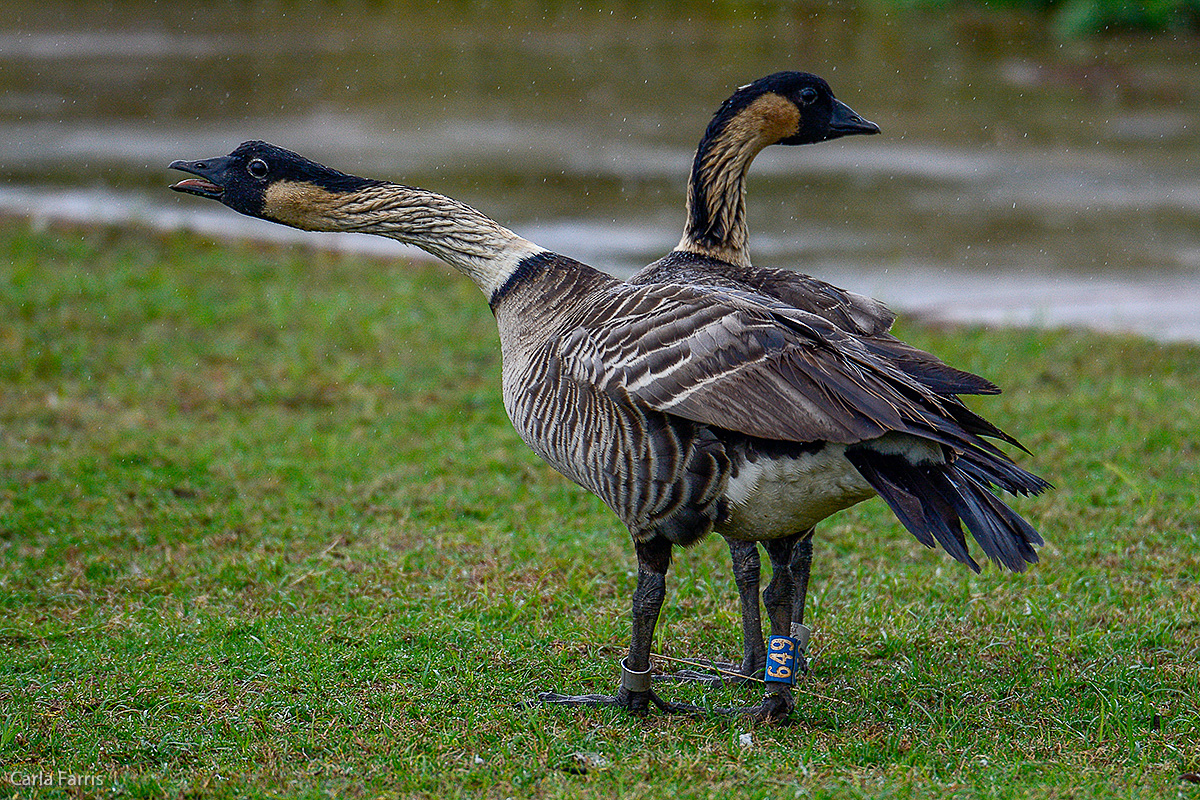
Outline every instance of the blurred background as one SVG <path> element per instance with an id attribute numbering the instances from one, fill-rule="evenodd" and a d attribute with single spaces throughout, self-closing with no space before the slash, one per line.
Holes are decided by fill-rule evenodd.
<path id="1" fill-rule="evenodd" d="M 348 172 L 423 186 L 460 198 L 540 244 L 623 275 L 670 251 L 682 231 L 684 190 L 692 152 L 711 114 L 736 87 L 774 71 L 796 68 L 825 76 L 840 99 L 883 128 L 883 135 L 763 152 L 752 170 L 748 205 L 755 263 L 791 267 L 881 298 L 901 311 L 949 320 L 1017 324 L 1075 325 L 1140 332 L 1162 340 L 1200 340 L 1200 73 L 1195 2 L 1013 2 L 997 4 L 930 2 L 625 2 L 598 8 L 565 2 L 195 2 L 51 3 L 8 0 L 0 31 L 0 213 L 32 217 L 38 225 L 59 220 L 194 229 L 213 235 L 310 241 L 305 236 L 169 191 L 168 161 L 224 154 L 246 138 L 266 139 Z M 320 246 L 408 253 L 395 243 L 368 237 L 320 237 Z"/>

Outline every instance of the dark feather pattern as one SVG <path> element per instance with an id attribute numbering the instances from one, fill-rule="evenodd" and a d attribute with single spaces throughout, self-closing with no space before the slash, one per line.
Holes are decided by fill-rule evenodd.
<path id="1" fill-rule="evenodd" d="M 941 545 L 954 557 L 977 568 L 966 551 L 959 518 L 1009 567 L 1016 551 L 993 545 L 998 535 L 979 520 L 989 504 L 953 487 L 988 484 L 1025 493 L 1040 491 L 1046 484 L 1018 467 L 984 437 L 1007 438 L 952 396 L 941 395 L 827 319 L 751 292 L 676 285 L 636 286 L 597 276 L 586 283 L 589 302 L 564 319 L 554 306 L 525 295 L 541 281 L 513 285 L 505 302 L 527 296 L 525 307 L 542 316 L 547 334 L 530 354 L 510 415 L 525 439 L 551 464 L 604 499 L 639 538 L 658 534 L 683 545 L 710 531 L 720 518 L 723 487 L 743 446 L 733 443 L 750 440 L 850 445 L 858 455 L 849 460 L 922 542 Z M 876 439 L 897 435 L 940 444 L 951 456 L 947 463 L 928 468 L 896 454 L 880 453 L 888 470 L 872 461 Z"/>
<path id="2" fill-rule="evenodd" d="M 886 332 L 894 322 L 896 316 L 881 303 L 871 298 L 842 289 L 819 279 L 790 270 L 751 267 L 738 265 L 702 254 L 676 250 L 638 272 L 629 282 L 635 285 L 675 284 L 760 294 L 777 299 L 792 308 L 802 309 L 826 318 L 843 330 L 865 336 Z"/>
<path id="3" fill-rule="evenodd" d="M 692 252 L 675 251 L 640 271 L 629 281 L 637 286 L 669 283 L 762 295 L 793 309 L 799 309 L 823 318 L 844 332 L 857 336 L 862 345 L 938 394 L 998 394 L 1001 390 L 985 378 L 948 366 L 935 356 L 905 343 L 888 332 L 896 316 L 880 302 L 835 286 L 808 275 L 789 270 L 742 266 Z"/>
<path id="4" fill-rule="evenodd" d="M 846 456 L 892 509 L 903 525 L 926 546 L 932 547 L 934 539 L 955 558 L 978 572 L 980 566 L 968 555 L 961 523 L 966 525 L 989 558 L 1018 573 L 1039 559 L 1033 546 L 1043 544 L 1041 536 L 1026 522 L 1008 508 L 972 473 L 956 468 L 953 463 L 914 464 L 903 456 L 880 452 L 868 446 L 847 449 Z"/>

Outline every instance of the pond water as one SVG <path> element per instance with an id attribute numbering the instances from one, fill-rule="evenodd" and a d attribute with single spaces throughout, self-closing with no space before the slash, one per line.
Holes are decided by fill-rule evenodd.
<path id="1" fill-rule="evenodd" d="M 801 69 L 825 75 L 841 99 L 883 128 L 882 136 L 765 151 L 753 167 L 748 211 L 756 264 L 792 267 L 881 298 L 903 311 L 956 321 L 1080 326 L 1138 332 L 1164 340 L 1200 340 L 1200 41 L 1181 37 L 1122 37 L 1066 44 L 1044 36 L 1019 16 L 897 14 L 826 2 L 630 3 L 606 11 L 553 2 L 328 3 L 250 2 L 176 4 L 149 2 L 39 4 L 14 0 L 0 25 L 0 211 L 56 219 L 188 227 L 223 235 L 310 241 L 304 236 L 166 190 L 169 160 L 224 154 L 246 138 L 265 138 L 346 171 L 421 185 L 467 201 L 536 242 L 621 275 L 669 251 L 682 230 L 684 185 L 693 149 L 712 112 L 736 86 L 779 69 Z M 405 253 L 397 244 L 365 237 L 321 237 L 322 246 Z"/>

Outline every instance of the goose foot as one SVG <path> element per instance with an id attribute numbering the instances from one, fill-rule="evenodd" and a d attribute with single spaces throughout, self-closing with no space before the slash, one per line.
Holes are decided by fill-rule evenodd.
<path id="1" fill-rule="evenodd" d="M 621 686 L 616 695 L 564 695 L 551 692 L 542 692 L 537 695 L 538 700 L 544 703 L 556 705 L 588 707 L 614 707 L 636 714 L 644 714 L 648 712 L 651 704 L 665 713 L 680 714 L 708 714 L 711 710 L 690 704 L 672 702 L 661 699 L 653 690 L 633 691 Z"/>
<path id="2" fill-rule="evenodd" d="M 654 691 L 632 692 L 622 687 L 616 695 L 564 695 L 551 692 L 541 692 L 536 696 L 539 701 L 546 704 L 581 707 L 610 707 L 641 715 L 649 712 L 651 704 L 662 712 L 670 714 L 705 715 L 730 715 L 743 716 L 766 723 L 779 723 L 785 720 L 794 708 L 794 701 L 789 693 L 767 693 L 759 705 L 721 708 L 700 706 L 663 700 Z"/>
<path id="3" fill-rule="evenodd" d="M 756 667 L 704 659 L 691 659 L 687 663 L 700 669 L 685 668 L 673 673 L 653 676 L 655 681 L 666 682 L 695 682 L 714 688 L 730 685 L 741 685 L 760 676 L 763 670 L 761 665 Z"/>
<path id="4" fill-rule="evenodd" d="M 788 717 L 794 709 L 795 703 L 790 691 L 780 692 L 767 692 L 759 706 L 746 710 L 747 715 L 757 720 L 769 723 L 779 723 Z"/>
<path id="5" fill-rule="evenodd" d="M 652 689 L 651 668 L 639 671 L 631 670 L 623 660 L 621 666 L 621 685 L 616 695 L 562 695 L 550 692 L 539 693 L 538 698 L 541 702 L 559 705 L 594 707 L 616 707 L 633 713 L 642 714 L 648 711 L 651 703 L 660 710 L 669 713 L 682 713 L 686 714 L 707 713 L 705 708 L 688 704 L 663 701 Z"/>

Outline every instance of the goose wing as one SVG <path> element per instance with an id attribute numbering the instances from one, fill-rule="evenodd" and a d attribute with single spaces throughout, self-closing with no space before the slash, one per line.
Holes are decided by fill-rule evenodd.
<path id="1" fill-rule="evenodd" d="M 675 283 L 684 285 L 753 292 L 777 299 L 794 308 L 809 311 L 830 321 L 845 331 L 860 335 L 886 334 L 895 320 L 895 315 L 882 303 L 874 299 L 839 287 L 806 274 L 791 270 L 742 266 L 701 254 L 676 250 L 639 271 L 628 281 L 633 284 Z"/>
<path id="2" fill-rule="evenodd" d="M 602 391 L 680 417 L 761 438 L 801 442 L 822 440 L 850 444 L 874 438 L 891 431 L 909 432 L 961 447 L 969 443 L 995 450 L 957 424 L 947 406 L 948 402 L 822 317 L 753 293 L 710 290 L 680 285 L 622 286 L 599 302 L 559 341 L 558 354 L 563 372 Z"/>
<path id="3" fill-rule="evenodd" d="M 693 286 L 755 293 L 779 301 L 792 308 L 807 311 L 827 320 L 843 331 L 858 337 L 862 344 L 939 394 L 998 394 L 1000 389 L 984 378 L 950 367 L 935 356 L 905 343 L 888 333 L 896 317 L 882 302 L 792 270 L 741 266 L 697 253 L 674 251 L 667 256 L 644 268 L 629 280 L 634 284 L 675 283 Z"/>

